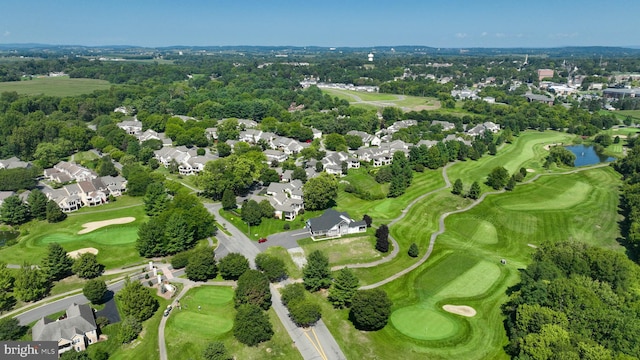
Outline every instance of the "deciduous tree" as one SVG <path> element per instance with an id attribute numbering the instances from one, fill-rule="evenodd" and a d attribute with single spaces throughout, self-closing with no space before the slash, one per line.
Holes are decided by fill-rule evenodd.
<path id="1" fill-rule="evenodd" d="M 218 265 L 220 274 L 224 280 L 236 280 L 249 269 L 249 262 L 246 257 L 241 254 L 237 253 L 230 253 L 220 260 Z"/>
<path id="2" fill-rule="evenodd" d="M 14 286 L 14 294 L 21 300 L 27 302 L 39 300 L 43 298 L 48 294 L 51 287 L 51 283 L 47 275 L 42 270 L 32 267 L 30 264 L 24 263 L 16 276 Z"/>
<path id="3" fill-rule="evenodd" d="M 64 220 L 67 216 L 60 208 L 56 202 L 52 200 L 49 200 L 46 205 L 46 218 L 47 222 L 52 223 L 56 223 Z"/>
<path id="4" fill-rule="evenodd" d="M 222 204 L 224 210 L 231 210 L 236 208 L 237 206 L 236 201 L 236 197 L 232 190 L 230 189 L 225 189 L 221 200 Z"/>
<path id="5" fill-rule="evenodd" d="M 215 255 L 212 248 L 206 248 L 202 249 L 196 249 L 189 258 L 185 271 L 188 278 L 193 281 L 206 281 L 216 277 L 218 269 L 215 260 Z"/>
<path id="6" fill-rule="evenodd" d="M 202 357 L 206 360 L 232 360 L 233 358 L 229 355 L 225 346 L 223 342 L 218 341 L 208 343 L 203 352 Z"/>
<path id="7" fill-rule="evenodd" d="M 262 342 L 270 340 L 273 335 L 273 329 L 268 317 L 257 305 L 245 304 L 238 308 L 234 322 L 233 333 L 237 340 L 246 345 L 250 346 L 254 346 Z"/>
<path id="8" fill-rule="evenodd" d="M 496 167 L 492 169 L 487 178 L 487 185 L 491 187 L 496 190 L 504 188 L 509 180 L 509 173 L 507 169 L 501 166 L 500 167 Z"/>
<path id="9" fill-rule="evenodd" d="M 261 253 L 256 256 L 255 261 L 257 269 L 263 272 L 271 282 L 276 282 L 281 280 L 287 277 L 287 273 L 286 268 L 284 261 L 278 258 L 265 253 Z"/>
<path id="10" fill-rule="evenodd" d="M 337 197 L 338 183 L 337 179 L 333 175 L 326 173 L 322 173 L 316 177 L 309 179 L 306 184 L 304 184 L 303 189 L 305 209 L 312 210 L 323 210 L 329 208 L 334 204 Z"/>
<path id="11" fill-rule="evenodd" d="M 387 324 L 391 311 L 392 302 L 388 298 L 387 294 L 384 290 L 378 289 L 373 289 L 369 290 L 361 290 L 357 291 L 353 299 L 349 316 L 355 327 L 360 330 L 372 331 L 381 329 Z"/>
<path id="12" fill-rule="evenodd" d="M 463 190 L 463 184 L 462 180 L 458 178 L 454 183 L 453 187 L 451 192 L 456 195 L 458 195 L 462 194 Z"/>
<path id="13" fill-rule="evenodd" d="M 98 304 L 102 303 L 107 292 L 107 286 L 104 280 L 95 279 L 91 279 L 84 285 L 83 290 L 83 294 L 90 302 L 94 304 Z"/>
<path id="14" fill-rule="evenodd" d="M 150 216 L 157 216 L 163 212 L 167 207 L 169 203 L 168 195 L 164 186 L 161 182 L 151 182 L 147 187 L 143 200 L 145 209 L 145 213 Z"/>
<path id="15" fill-rule="evenodd" d="M 271 294 L 269 285 L 269 281 L 265 275 L 259 271 L 250 269 L 246 271 L 239 277 L 235 293 L 234 299 L 236 307 L 245 304 L 250 304 L 258 306 L 266 311 L 271 305 Z"/>

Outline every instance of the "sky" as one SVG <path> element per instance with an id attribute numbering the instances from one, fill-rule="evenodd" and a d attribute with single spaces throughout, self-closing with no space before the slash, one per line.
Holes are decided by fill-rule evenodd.
<path id="1" fill-rule="evenodd" d="M 0 44 L 23 43 L 96 46 L 113 45 L 128 45 L 154 47 L 181 45 L 190 46 L 223 46 L 232 45 L 354 47 L 414 45 L 455 48 L 480 47 L 636 46 L 640 46 L 640 31 L 638 27 L 640 0 L 540 0 L 534 1 L 512 0 L 401 0 L 390 1 L 370 0 L 172 0 L 12 0 L 3 0 L 0 9 Z"/>

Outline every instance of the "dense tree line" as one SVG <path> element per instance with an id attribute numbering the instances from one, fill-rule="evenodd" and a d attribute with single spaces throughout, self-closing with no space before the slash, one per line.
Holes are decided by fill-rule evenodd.
<path id="1" fill-rule="evenodd" d="M 195 196 L 183 191 L 178 192 L 170 202 L 168 196 L 162 184 L 150 183 L 145 199 L 145 209 L 148 215 L 152 215 L 148 222 L 141 225 L 138 230 L 138 238 L 135 245 L 141 256 L 150 257 L 174 254 L 193 248 L 198 240 L 206 238 L 215 234 L 216 229 L 213 218 L 209 212 Z"/>
<path id="2" fill-rule="evenodd" d="M 633 258 L 637 261 L 640 254 L 640 143 L 635 139 L 630 139 L 630 143 L 631 149 L 627 152 L 627 156 L 621 159 L 616 160 L 613 164 L 614 169 L 622 174 L 624 182 L 621 188 L 620 199 L 620 209 L 624 218 L 621 222 L 621 231 L 623 238 L 623 244 L 628 250 Z"/>
<path id="3" fill-rule="evenodd" d="M 593 359 L 636 358 L 640 356 L 640 343 L 637 335 L 640 328 L 640 317 L 637 311 L 639 301 L 633 290 L 638 286 L 638 267 L 623 254 L 574 242 L 543 245 L 533 256 L 533 262 L 522 273 L 521 282 L 512 289 L 513 293 L 504 310 L 507 317 L 506 326 L 510 341 L 507 351 L 514 357 L 520 359 Z"/>

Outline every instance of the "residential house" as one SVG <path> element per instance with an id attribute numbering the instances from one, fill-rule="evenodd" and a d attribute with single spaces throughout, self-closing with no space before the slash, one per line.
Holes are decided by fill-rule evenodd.
<path id="1" fill-rule="evenodd" d="M 0 169 L 8 169 L 23 168 L 27 168 L 31 167 L 31 163 L 22 161 L 19 158 L 15 157 L 11 157 L 11 158 L 0 160 Z"/>
<path id="2" fill-rule="evenodd" d="M 347 168 L 359 168 L 360 164 L 359 160 L 355 158 L 348 153 L 344 152 L 327 152 L 327 154 L 321 161 L 323 165 L 325 172 L 336 175 L 342 176 L 342 163 L 345 162 L 347 163 Z"/>
<path id="3" fill-rule="evenodd" d="M 13 191 L 0 191 L 0 205 L 1 207 L 5 199 L 13 195 L 15 195 L 15 192 Z"/>
<path id="4" fill-rule="evenodd" d="M 640 97 L 640 88 L 608 88 L 603 90 L 603 97 L 608 98 L 614 98 L 619 99 Z"/>
<path id="5" fill-rule="evenodd" d="M 381 140 L 378 136 L 366 133 L 367 132 L 353 130 L 348 132 L 347 131 L 347 135 L 351 135 L 360 137 L 362 140 L 363 146 L 369 147 L 374 146 L 380 146 L 381 142 Z"/>
<path id="6" fill-rule="evenodd" d="M 114 177 L 112 176 L 104 176 L 96 180 L 100 182 L 94 182 L 94 186 L 98 189 L 102 191 L 107 191 L 109 195 L 116 197 L 121 196 L 126 190 L 127 180 L 119 175 Z"/>
<path id="7" fill-rule="evenodd" d="M 454 130 L 455 128 L 455 124 L 450 122 L 446 121 L 433 120 L 431 123 L 432 126 L 440 125 L 442 127 L 442 131 L 447 131 Z"/>
<path id="8" fill-rule="evenodd" d="M 217 128 L 213 127 L 214 128 L 206 128 L 205 131 L 205 136 L 210 140 L 217 140 L 218 136 L 217 135 Z"/>
<path id="9" fill-rule="evenodd" d="M 411 126 L 416 126 L 418 121 L 414 120 L 399 120 L 394 123 L 388 127 L 386 129 L 387 134 L 392 134 L 400 130 L 400 129 L 407 128 Z"/>
<path id="10" fill-rule="evenodd" d="M 266 191 L 266 198 L 275 209 L 275 217 L 281 219 L 288 221 L 294 220 L 300 211 L 304 209 L 303 193 L 302 188 L 303 185 L 301 181 L 296 179 L 286 183 L 270 183 Z"/>
<path id="11" fill-rule="evenodd" d="M 81 181 L 76 184 L 80 189 L 79 195 L 81 198 L 84 206 L 96 206 L 101 205 L 107 202 L 107 195 L 104 191 L 97 189 L 92 181 Z"/>
<path id="12" fill-rule="evenodd" d="M 278 162 L 279 163 L 283 162 L 287 160 L 288 156 L 285 152 L 277 150 L 268 149 L 263 152 L 266 157 L 268 162 L 270 163 L 274 161 L 274 160 Z"/>
<path id="13" fill-rule="evenodd" d="M 253 129 L 258 127 L 258 123 L 256 121 L 247 119 L 238 119 L 238 124 L 241 128 L 244 127 L 244 129 Z"/>
<path id="14" fill-rule="evenodd" d="M 162 145 L 165 146 L 171 146 L 172 144 L 172 140 L 165 135 L 164 133 L 159 133 L 151 129 L 147 129 L 146 131 L 142 133 L 137 136 L 139 142 L 141 143 L 148 140 L 152 140 L 153 139 L 162 141 Z"/>
<path id="15" fill-rule="evenodd" d="M 44 176 L 54 181 L 61 183 L 67 182 L 72 180 L 81 181 L 89 181 L 98 177 L 98 175 L 93 171 L 76 164 L 64 161 L 62 161 L 55 165 L 54 165 L 53 169 L 46 169 L 44 172 Z"/>
<path id="16" fill-rule="evenodd" d="M 313 135 L 313 139 L 321 139 L 323 134 L 322 131 L 319 130 L 314 128 L 311 128 Z"/>
<path id="17" fill-rule="evenodd" d="M 269 132 L 264 132 L 260 130 L 256 129 L 248 129 L 244 131 L 240 131 L 239 136 L 239 141 L 243 141 L 252 144 L 257 144 L 261 140 L 266 141 L 270 148 L 274 148 L 273 141 L 277 136 L 276 134 Z"/>
<path id="18" fill-rule="evenodd" d="M 92 308 L 87 304 L 79 305 L 74 303 L 67 308 L 65 318 L 57 321 L 44 317 L 37 321 L 32 329 L 32 337 L 33 341 L 58 341 L 58 352 L 62 353 L 70 350 L 83 351 L 90 345 L 98 342 L 98 329 L 95 320 L 95 316 Z"/>
<path id="19" fill-rule="evenodd" d="M 312 236 L 337 237 L 350 234 L 366 232 L 366 224 L 363 220 L 357 221 L 353 219 L 345 212 L 339 212 L 333 209 L 327 209 L 322 215 L 316 218 L 309 219 L 307 222 L 307 226 Z"/>
<path id="20" fill-rule="evenodd" d="M 118 127 L 126 131 L 128 134 L 133 135 L 137 135 L 141 133 L 142 133 L 142 122 L 137 119 L 137 117 L 135 117 L 131 120 L 125 120 L 121 122 L 116 124 Z"/>

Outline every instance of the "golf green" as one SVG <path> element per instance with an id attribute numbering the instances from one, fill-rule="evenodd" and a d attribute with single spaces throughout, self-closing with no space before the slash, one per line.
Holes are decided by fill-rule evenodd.
<path id="1" fill-rule="evenodd" d="M 396 329 L 403 334 L 410 337 L 421 340 L 441 340 L 455 335 L 458 330 L 458 326 L 455 321 L 448 316 L 439 311 L 435 310 L 430 307 L 426 308 L 420 305 L 415 305 L 402 308 L 393 312 L 391 316 L 391 322 Z"/>
<path id="2" fill-rule="evenodd" d="M 167 324 L 168 331 L 175 336 L 188 337 L 192 340 L 217 338 L 226 333 L 232 330 L 235 313 L 232 306 L 233 293 L 233 289 L 229 287 L 207 286 L 190 290 L 180 301 L 182 309 L 174 309 L 172 314 Z"/>

